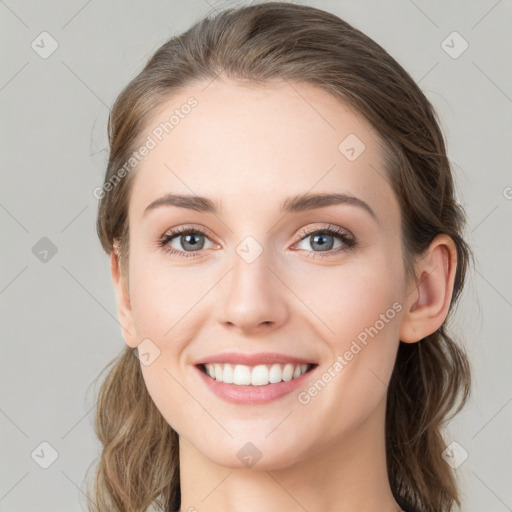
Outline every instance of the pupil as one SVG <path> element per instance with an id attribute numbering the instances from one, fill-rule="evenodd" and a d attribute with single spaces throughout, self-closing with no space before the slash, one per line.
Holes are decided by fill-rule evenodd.
<path id="1" fill-rule="evenodd" d="M 200 235 L 192 234 L 182 235 L 182 244 L 184 248 L 186 248 L 186 244 L 190 244 L 189 248 L 196 249 L 200 249 L 204 246 L 204 240 L 202 244 L 199 243 L 201 242 L 194 242 L 193 239 L 203 235 Z M 185 240 L 183 243 L 183 239 Z M 199 247 L 197 246 L 200 245 Z"/>
<path id="2" fill-rule="evenodd" d="M 332 248 L 332 235 L 324 234 L 315 234 L 317 235 L 313 235 L 314 242 L 313 240 L 312 246 L 315 244 L 319 244 L 319 248 L 324 251 L 333 249 Z M 322 238 L 320 237 L 330 237 L 331 239 L 331 244 L 319 241 L 317 240 Z"/>

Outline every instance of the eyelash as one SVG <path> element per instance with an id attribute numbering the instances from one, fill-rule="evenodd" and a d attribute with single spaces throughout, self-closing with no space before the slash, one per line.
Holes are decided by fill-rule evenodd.
<path id="1" fill-rule="evenodd" d="M 313 253 L 312 258 L 323 258 L 331 256 L 353 249 L 357 244 L 355 238 L 346 231 L 336 226 L 327 225 L 329 226 L 307 231 L 301 233 L 301 237 L 294 245 L 300 242 L 310 236 L 316 234 L 324 234 L 333 235 L 340 239 L 344 245 L 336 249 L 332 249 L 328 251 L 305 251 L 309 253 Z M 185 226 L 181 226 L 164 234 L 158 242 L 158 244 L 162 249 L 170 242 L 179 235 L 196 234 L 200 234 L 208 238 L 208 233 L 203 228 L 192 228 Z M 164 252 L 168 254 L 175 255 L 179 257 L 198 257 L 194 254 L 202 251 L 180 251 L 173 249 L 165 249 Z"/>

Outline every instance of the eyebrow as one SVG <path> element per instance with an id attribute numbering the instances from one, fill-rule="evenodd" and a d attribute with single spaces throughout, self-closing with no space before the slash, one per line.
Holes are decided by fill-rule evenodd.
<path id="1" fill-rule="evenodd" d="M 377 221 L 377 216 L 371 207 L 364 201 L 354 196 L 338 193 L 321 193 L 311 194 L 307 193 L 287 198 L 281 203 L 280 210 L 283 213 L 293 213 L 311 210 L 339 204 L 346 204 L 362 208 Z M 220 210 L 219 205 L 210 199 L 205 197 L 192 195 L 182 195 L 170 193 L 153 201 L 144 210 L 143 216 L 147 215 L 150 211 L 160 207 L 169 206 L 173 206 L 207 213 L 218 214 Z"/>

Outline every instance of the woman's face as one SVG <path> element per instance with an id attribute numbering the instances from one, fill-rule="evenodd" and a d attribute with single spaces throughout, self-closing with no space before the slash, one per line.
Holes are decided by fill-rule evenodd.
<path id="1" fill-rule="evenodd" d="M 216 463 L 231 467 L 249 467 L 253 459 L 261 469 L 286 467 L 359 437 L 382 435 L 387 385 L 394 365 L 407 291 L 402 255 L 399 205 L 387 181 L 375 132 L 368 122 L 334 97 L 310 85 L 280 82 L 262 87 L 218 80 L 209 85 L 202 83 L 173 96 L 148 125 L 141 138 L 148 149 L 136 171 L 129 205 L 129 307 L 123 319 L 127 344 L 138 346 L 143 375 L 149 392 L 165 419 L 198 453 Z M 200 363 L 215 361 L 214 370 L 223 369 L 221 381 L 206 375 Z M 188 234 L 178 233 L 159 246 L 161 239 L 177 228 L 197 231 Z M 337 194 L 339 198 L 298 200 L 294 197 Z M 208 198 L 207 202 L 171 198 L 170 194 Z M 298 372 L 313 368 L 298 378 Z"/>

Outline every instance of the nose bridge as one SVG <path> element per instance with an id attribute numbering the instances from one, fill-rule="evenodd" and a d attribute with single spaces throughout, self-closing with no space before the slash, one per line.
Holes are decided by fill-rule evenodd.
<path id="1" fill-rule="evenodd" d="M 261 324 L 277 324 L 282 321 L 286 313 L 285 298 L 281 292 L 271 271 L 268 267 L 272 267 L 272 254 L 270 250 L 252 236 L 247 236 L 234 248 L 234 253 L 231 262 L 232 269 L 228 278 L 228 283 L 224 291 L 222 313 L 221 320 L 245 329 L 254 328 Z"/>
<path id="2" fill-rule="evenodd" d="M 232 269 L 230 283 L 230 295 L 252 296 L 254 300 L 258 300 L 270 292 L 269 279 L 271 273 L 267 267 L 271 262 L 271 255 L 268 247 L 265 247 L 252 236 L 246 236 L 235 248 L 232 260 Z"/>

